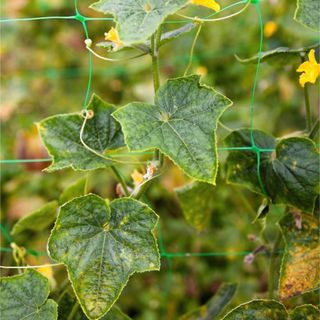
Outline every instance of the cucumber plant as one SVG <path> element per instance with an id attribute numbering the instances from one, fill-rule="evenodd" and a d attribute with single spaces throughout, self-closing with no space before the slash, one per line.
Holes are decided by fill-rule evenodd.
<path id="1" fill-rule="evenodd" d="M 104 199 L 96 194 L 86 194 L 86 180 L 81 179 L 66 190 L 57 201 L 51 202 L 17 222 L 12 231 L 13 237 L 27 230 L 39 231 L 55 223 L 48 242 L 48 253 L 52 260 L 65 266 L 68 274 L 66 288 L 56 302 L 50 298 L 48 280 L 29 265 L 20 275 L 2 278 L 0 286 L 0 311 L 4 319 L 16 320 L 21 319 L 130 319 L 114 304 L 133 274 L 160 270 L 160 256 L 156 236 L 156 228 L 159 217 L 141 198 L 159 175 L 165 174 L 165 158 L 170 159 L 193 182 L 176 190 L 183 212 L 188 223 L 200 232 L 205 228 L 211 211 L 218 169 L 217 132 L 220 117 L 233 103 L 231 99 L 202 82 L 199 75 L 188 75 L 188 68 L 183 76 L 160 83 L 159 66 L 161 47 L 197 27 L 199 33 L 204 23 L 223 19 L 188 17 L 181 13 L 187 6 L 203 6 L 218 12 L 222 8 L 213 0 L 101 0 L 91 5 L 92 9 L 114 17 L 115 25 L 105 35 L 105 41 L 98 44 L 110 53 L 126 49 L 140 50 L 142 55 L 151 55 L 154 87 L 154 103 L 131 102 L 124 106 L 114 106 L 94 94 L 86 108 L 82 112 L 54 115 L 39 122 L 38 127 L 42 140 L 53 162 L 45 171 L 49 173 L 69 168 L 79 172 L 103 169 L 112 171 L 118 179 L 117 199 Z M 319 288 L 319 156 L 318 147 L 313 140 L 319 129 L 319 121 L 314 123 L 310 116 L 310 104 L 306 99 L 306 132 L 288 137 L 278 137 L 251 127 L 233 131 L 225 138 L 225 147 L 230 152 L 225 162 L 220 164 L 227 171 L 227 183 L 243 186 L 260 195 L 265 201 L 256 219 L 263 219 L 273 204 L 285 205 L 287 214 L 281 221 L 279 236 L 275 241 L 270 261 L 269 300 L 253 300 L 239 306 L 222 317 L 221 312 L 234 295 L 237 287 L 233 284 L 225 285 L 200 309 L 185 315 L 180 319 L 319 319 L 319 308 L 306 304 L 288 311 L 281 301 Z M 259 65 L 264 62 L 285 59 L 294 64 L 302 58 L 300 82 L 306 92 L 310 83 L 315 83 L 320 72 L 320 66 L 314 55 L 317 45 L 304 48 L 280 48 L 245 59 L 237 57 L 240 62 Z M 132 182 L 121 174 L 116 166 L 125 163 L 118 155 L 124 148 L 130 153 L 148 153 L 153 155 L 143 174 L 135 170 Z M 319 2 L 315 0 L 298 0 L 295 19 L 310 29 L 319 29 Z M 283 238 L 285 244 L 277 292 L 279 301 L 275 301 L 274 257 Z M 166 32 L 164 27 L 168 16 L 177 14 L 191 21 L 180 28 Z M 23 248 L 14 247 L 15 261 L 24 269 Z M 252 4 L 259 9 L 259 1 L 242 1 L 240 13 Z M 87 49 L 93 52 L 91 39 L 86 39 Z"/>

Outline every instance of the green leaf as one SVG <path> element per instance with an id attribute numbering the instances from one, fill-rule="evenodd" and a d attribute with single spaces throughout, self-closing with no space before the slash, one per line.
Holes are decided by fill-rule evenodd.
<path id="1" fill-rule="evenodd" d="M 319 0 L 297 0 L 297 8 L 295 14 L 294 19 L 303 25 L 314 30 L 319 31 L 320 29 L 320 4 Z"/>
<path id="2" fill-rule="evenodd" d="M 189 224 L 199 231 L 202 231 L 209 225 L 214 204 L 214 187 L 206 183 L 195 182 L 188 185 L 175 189 L 184 215 Z"/>
<path id="3" fill-rule="evenodd" d="M 280 303 L 273 300 L 252 300 L 252 301 L 242 304 L 234 309 L 225 316 L 222 320 L 284 320 L 288 319 L 288 315 L 286 310 L 284 306 Z"/>
<path id="4" fill-rule="evenodd" d="M 26 215 L 19 219 L 13 227 L 11 234 L 15 236 L 27 230 L 29 230 L 37 232 L 42 231 L 51 225 L 55 220 L 57 216 L 58 205 L 58 201 L 53 201 L 46 204 L 38 210 Z"/>
<path id="5" fill-rule="evenodd" d="M 275 49 L 263 52 L 261 52 L 260 59 L 261 63 L 266 62 L 272 64 L 276 64 L 282 66 L 288 65 L 288 61 L 295 59 L 299 59 L 301 62 L 301 56 L 305 56 L 311 49 L 315 49 L 319 48 L 319 43 L 307 47 L 300 48 L 296 49 L 293 49 L 285 47 L 279 47 Z M 258 60 L 259 54 L 257 54 L 249 58 L 243 59 L 237 56 L 235 56 L 238 61 L 244 64 L 257 64 Z"/>
<path id="6" fill-rule="evenodd" d="M 296 307 L 293 311 L 290 312 L 290 320 L 319 320 L 320 318 L 320 310 L 316 307 L 312 305 L 308 304 L 310 305 L 304 305 Z"/>
<path id="7" fill-rule="evenodd" d="M 86 196 L 77 198 L 62 206 L 55 226 L 50 237 L 48 246 L 51 257 L 55 260 L 64 263 L 67 267 L 72 285 L 84 312 L 90 319 L 98 319 L 108 312 L 121 293 L 129 278 L 134 273 L 155 270 L 159 270 L 160 264 L 159 252 L 153 232 L 158 220 L 157 215 L 146 205 L 133 199 L 123 198 L 112 201 L 111 203 L 95 195 L 90 194 Z"/>
<path id="8" fill-rule="evenodd" d="M 318 188 L 319 180 L 319 154 L 313 141 L 306 138 L 293 138 L 283 139 L 278 142 L 271 136 L 259 130 L 254 130 L 253 135 L 257 147 L 267 149 L 275 149 L 275 152 L 260 152 L 261 161 L 260 170 L 260 174 L 263 185 L 267 194 L 266 195 L 262 189 L 258 179 L 257 168 L 257 154 L 249 150 L 236 150 L 230 151 L 227 161 L 227 178 L 229 182 L 246 186 L 253 191 L 270 197 L 274 203 L 279 203 L 291 205 L 307 212 L 312 212 L 314 208 L 315 200 L 319 192 Z M 227 147 L 251 147 L 250 133 L 249 129 L 242 129 L 231 133 L 225 140 Z"/>
<path id="9" fill-rule="evenodd" d="M 130 150 L 142 150 L 159 149 L 178 165 L 187 175 L 200 181 L 215 184 L 218 162 L 216 140 L 216 131 L 218 119 L 226 108 L 231 106 L 232 102 L 224 96 L 213 89 L 199 84 L 200 76 L 191 76 L 168 80 L 166 84 L 159 89 L 156 96 L 154 105 L 139 102 L 131 103 L 119 109 L 113 113 L 114 118 L 120 122 L 125 136 L 125 140 Z"/>
<path id="10" fill-rule="evenodd" d="M 69 289 L 71 290 L 66 290 L 63 294 L 61 298 L 59 298 L 59 306 L 58 310 L 59 316 L 59 320 L 69 320 L 69 316 L 72 310 L 73 306 L 77 303 L 77 299 L 74 294 L 71 288 Z M 122 312 L 120 308 L 115 305 L 114 305 L 106 315 L 99 319 L 104 320 L 131 320 L 131 318 L 126 315 Z M 75 320 L 86 320 L 88 319 L 85 315 L 80 307 L 79 307 L 74 315 L 72 319 Z"/>
<path id="11" fill-rule="evenodd" d="M 222 312 L 225 307 L 231 300 L 234 296 L 236 291 L 237 285 L 235 284 L 224 284 L 218 291 L 206 304 L 202 306 L 198 309 L 187 314 L 182 316 L 180 320 L 212 320 L 217 319 L 217 316 Z"/>
<path id="12" fill-rule="evenodd" d="M 83 177 L 72 184 L 65 189 L 62 193 L 59 198 L 59 203 L 62 204 L 63 204 L 77 197 L 82 196 L 86 194 L 87 186 L 87 177 Z"/>
<path id="13" fill-rule="evenodd" d="M 192 30 L 198 26 L 198 24 L 193 22 L 189 23 L 188 23 L 179 28 L 172 30 L 162 34 L 161 36 L 160 47 L 166 44 L 171 41 L 176 39 L 183 35 L 190 32 Z"/>
<path id="14" fill-rule="evenodd" d="M 121 41 L 127 46 L 137 43 L 141 43 L 145 41 L 155 32 L 166 17 L 178 11 L 188 3 L 188 0 L 143 0 L 139 1 L 133 0 L 101 0 L 89 6 L 95 10 L 107 14 L 111 14 L 114 16 L 117 23 L 117 28 Z"/>
<path id="15" fill-rule="evenodd" d="M 49 283 L 47 279 L 39 273 L 31 269 L 22 274 L 16 276 L 1 278 L 0 281 L 0 313 L 2 319 L 11 320 L 25 319 L 28 320 L 53 320 L 57 319 L 57 303 L 51 299 L 47 300 L 49 293 Z"/>
<path id="16" fill-rule="evenodd" d="M 320 284 L 320 259 L 319 224 L 317 219 L 309 215 L 302 214 L 302 227 L 300 230 L 296 225 L 292 215 L 288 215 L 282 219 L 280 223 L 286 246 L 282 262 L 279 286 L 279 295 L 281 299 L 286 299 L 293 296 L 319 288 Z"/>
<path id="17" fill-rule="evenodd" d="M 80 139 L 80 133 L 85 119 L 78 113 L 56 115 L 43 120 L 38 124 L 38 128 L 43 141 L 49 153 L 53 159 L 53 163 L 45 170 L 51 172 L 70 167 L 76 170 L 90 170 L 112 166 L 112 160 L 99 155 L 103 153 L 107 150 L 115 149 L 124 146 L 123 136 L 119 125 L 110 115 L 116 109 L 111 105 L 106 103 L 94 94 L 87 108 L 93 111 L 94 115 L 92 119 L 88 119 L 83 132 L 83 142 L 97 153 L 95 153 L 84 146 Z"/>

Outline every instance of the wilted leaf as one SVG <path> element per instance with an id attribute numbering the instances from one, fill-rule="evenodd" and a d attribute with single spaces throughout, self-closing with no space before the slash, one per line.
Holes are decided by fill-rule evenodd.
<path id="1" fill-rule="evenodd" d="M 297 0 L 297 8 L 295 14 L 294 19 L 299 22 L 305 26 L 317 31 L 319 31 L 320 27 L 320 1 L 318 0 Z"/>
<path id="2" fill-rule="evenodd" d="M 182 316 L 180 320 L 212 320 L 217 319 L 217 317 L 231 300 L 236 292 L 237 284 L 224 284 L 218 291 L 206 304 L 202 306 L 198 309 L 183 316 Z"/>
<path id="3" fill-rule="evenodd" d="M 287 312 L 285 308 L 282 304 L 277 302 L 273 300 L 254 300 L 243 304 L 237 307 L 227 314 L 223 319 L 224 320 L 283 320 L 287 320 L 288 316 Z"/>
<path id="4" fill-rule="evenodd" d="M 271 198 L 274 203 L 281 203 L 291 205 L 311 213 L 314 208 L 315 200 L 318 194 L 319 174 L 319 154 L 313 141 L 306 138 L 294 138 L 282 139 L 276 144 L 275 138 L 259 130 L 254 130 L 253 133 L 257 147 L 267 149 L 271 149 L 275 148 L 275 152 L 260 152 L 261 161 L 260 170 L 260 175 L 267 195 Z M 227 173 L 229 182 L 246 186 L 253 191 L 266 196 L 262 190 L 258 179 L 257 166 L 257 156 L 255 152 L 248 150 L 234 150 L 229 153 L 227 160 Z M 227 147 L 251 147 L 250 132 L 248 129 L 242 129 L 231 133 L 225 140 Z"/>
<path id="5" fill-rule="evenodd" d="M 17 222 L 13 227 L 11 234 L 14 236 L 26 230 L 37 231 L 42 231 L 53 223 L 57 216 L 58 205 L 58 201 L 53 201 L 46 204 L 41 208 L 21 218 Z"/>
<path id="6" fill-rule="evenodd" d="M 186 220 L 195 228 L 200 231 L 204 230 L 210 223 L 211 215 L 213 209 L 214 201 L 214 187 L 206 183 L 196 182 L 179 188 L 175 189 L 184 215 Z"/>
<path id="7" fill-rule="evenodd" d="M 320 318 L 320 312 L 318 308 L 314 306 L 309 304 L 310 305 L 304 305 L 297 307 L 292 311 L 290 313 L 290 320 L 319 320 Z"/>
<path id="8" fill-rule="evenodd" d="M 114 15 L 117 25 L 118 32 L 121 40 L 127 46 L 137 43 L 141 43 L 148 39 L 157 29 L 167 16 L 173 14 L 183 7 L 188 3 L 188 0 L 154 0 L 156 1 L 144 0 L 139 1 L 133 0 L 101 0 L 91 5 L 91 8 L 97 11 Z"/>
<path id="9" fill-rule="evenodd" d="M 23 274 L 15 276 L 3 278 L 0 279 L 0 313 L 2 319 L 13 320 L 20 319 L 37 320 L 42 319 L 49 320 L 53 320 L 57 319 L 57 304 L 51 299 L 47 300 L 49 293 L 49 283 L 47 279 L 36 271 L 29 269 Z"/>
<path id="10" fill-rule="evenodd" d="M 128 104 L 112 114 L 121 124 L 125 137 L 126 142 L 130 150 L 140 150 L 159 149 L 177 164 L 187 175 L 200 181 L 215 184 L 218 161 L 217 157 L 216 134 L 217 122 L 223 111 L 232 104 L 230 100 L 213 89 L 199 84 L 200 77 L 195 75 L 186 77 L 168 80 L 166 84 L 159 89 L 155 99 L 155 105 L 137 102 Z"/>
<path id="11" fill-rule="evenodd" d="M 261 52 L 260 59 L 261 62 L 268 62 L 271 64 L 275 64 L 283 66 L 288 64 L 288 60 L 293 59 L 298 59 L 298 61 L 301 61 L 301 56 L 305 55 L 312 49 L 320 48 L 318 43 L 311 46 L 295 49 L 284 47 L 279 47 L 275 49 L 263 52 Z M 236 55 L 236 59 L 240 62 L 244 64 L 257 64 L 259 55 L 257 54 L 249 58 L 243 59 L 237 56 Z"/>
<path id="12" fill-rule="evenodd" d="M 84 120 L 80 114 L 72 113 L 53 116 L 41 121 L 38 125 L 39 130 L 44 143 L 49 153 L 53 159 L 53 163 L 46 170 L 50 172 L 66 168 L 71 167 L 75 170 L 90 170 L 112 166 L 112 161 L 93 152 L 84 146 L 80 139 L 80 133 Z M 94 115 L 92 119 L 88 119 L 83 134 L 83 140 L 85 144 L 98 153 L 101 154 L 108 150 L 115 149 L 124 146 L 123 136 L 119 125 L 110 115 L 116 109 L 111 105 L 106 103 L 94 94 L 87 108 L 93 111 Z"/>
<path id="13" fill-rule="evenodd" d="M 282 300 L 305 292 L 313 290 L 319 287 L 320 283 L 320 253 L 319 230 L 318 220 L 311 216 L 304 214 L 302 216 L 302 229 L 297 228 L 294 220 L 291 215 L 287 215 L 280 223 L 286 246 L 281 268 L 279 287 L 279 295 Z"/>
<path id="14" fill-rule="evenodd" d="M 91 319 L 97 319 L 107 313 L 118 298 L 132 273 L 155 270 L 159 270 L 160 264 L 158 249 L 153 233 L 158 217 L 148 206 L 136 200 L 125 198 L 114 200 L 110 204 L 105 200 L 93 194 L 77 198 L 62 206 L 55 226 L 50 237 L 48 246 L 51 257 L 55 260 L 64 263 L 67 267 L 71 282 L 84 312 Z"/>
<path id="15" fill-rule="evenodd" d="M 78 180 L 74 183 L 67 187 L 62 193 L 59 198 L 59 203 L 62 204 L 63 204 L 73 199 L 74 198 L 85 195 L 86 194 L 87 184 L 87 177 L 85 177 Z"/>

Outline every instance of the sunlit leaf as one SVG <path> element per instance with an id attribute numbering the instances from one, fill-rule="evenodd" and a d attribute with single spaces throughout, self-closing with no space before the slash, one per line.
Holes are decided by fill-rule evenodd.
<path id="1" fill-rule="evenodd" d="M 20 219 L 18 221 L 13 227 L 11 234 L 14 236 L 22 232 L 27 230 L 34 231 L 42 231 L 52 224 L 57 217 L 58 203 L 57 201 L 53 201 L 46 204 L 39 209 L 29 214 L 24 216 Z"/>
<path id="2" fill-rule="evenodd" d="M 118 298 L 132 273 L 155 270 L 159 270 L 160 264 L 158 249 L 153 232 L 158 219 L 157 215 L 146 205 L 133 199 L 125 198 L 115 200 L 110 203 L 106 200 L 91 194 L 83 197 L 76 198 L 62 206 L 55 226 L 50 237 L 48 246 L 51 257 L 55 260 L 64 263 L 67 267 L 71 282 L 84 312 L 91 319 L 97 319 L 107 313 Z"/>
<path id="3" fill-rule="evenodd" d="M 39 273 L 29 268 L 25 273 L 16 276 L 1 278 L 0 281 L 0 313 L 2 319 L 13 320 L 23 319 L 30 320 L 38 320 L 42 319 L 49 320 L 53 320 L 57 319 L 57 304 L 52 299 L 47 300 L 49 293 L 49 283 L 47 279 Z"/>
<path id="4" fill-rule="evenodd" d="M 206 304 L 202 306 L 198 309 L 187 314 L 181 317 L 180 320 L 213 320 L 218 319 L 217 317 L 231 300 L 234 296 L 236 291 L 237 285 L 235 284 L 226 284 L 221 287 L 218 291 Z"/>
<path id="5" fill-rule="evenodd" d="M 188 0 L 143 0 L 139 1 L 133 0 L 101 0 L 91 5 L 91 8 L 100 12 L 107 14 L 111 14 L 114 16 L 117 23 L 117 27 L 121 41 L 127 46 L 136 43 L 141 43 L 148 39 L 157 29 L 167 16 L 173 14 L 183 7 L 188 3 Z"/>
<path id="6" fill-rule="evenodd" d="M 272 150 L 260 153 L 261 162 L 260 167 L 260 174 L 263 185 L 267 194 L 264 193 L 258 179 L 257 162 L 257 154 L 250 150 L 234 150 L 230 151 L 227 161 L 227 173 L 229 182 L 246 186 L 253 191 L 270 197 L 274 203 L 281 203 L 290 205 L 311 213 L 314 208 L 316 198 L 319 192 L 318 186 L 319 182 L 319 154 L 313 141 L 306 138 L 293 138 L 283 139 L 278 142 L 271 136 L 259 130 L 254 130 L 253 132 L 255 143 L 257 147 Z M 248 129 L 242 129 L 231 133 L 225 140 L 227 147 L 251 147 L 250 132 Z M 274 147 L 275 151 L 271 152 Z"/>
<path id="7" fill-rule="evenodd" d="M 113 161 L 100 156 L 98 156 L 107 150 L 116 149 L 124 145 L 123 136 L 119 125 L 110 115 L 116 109 L 111 105 L 106 103 L 94 94 L 87 108 L 95 113 L 92 118 L 87 120 L 83 133 L 83 140 L 88 147 L 94 150 L 97 154 L 86 148 L 80 139 L 80 133 L 85 119 L 78 113 L 56 115 L 43 120 L 37 125 L 43 141 L 49 153 L 53 159 L 53 163 L 46 170 L 50 172 L 66 168 L 71 167 L 75 170 L 91 170 L 111 166 Z"/>
<path id="8" fill-rule="evenodd" d="M 320 286 L 320 257 L 319 224 L 317 219 L 309 215 L 303 214 L 302 217 L 302 225 L 301 229 L 297 227 L 293 218 L 291 215 L 287 215 L 280 223 L 286 246 L 281 268 L 281 272 L 279 284 L 279 295 L 281 299 L 286 299 L 295 295 L 316 289 Z"/>
<path id="9" fill-rule="evenodd" d="M 210 223 L 211 215 L 215 201 L 214 200 L 214 187 L 206 183 L 197 182 L 175 189 L 178 196 L 179 202 L 186 220 L 196 229 L 200 231 L 204 230 Z"/>
<path id="10" fill-rule="evenodd" d="M 227 314 L 223 319 L 224 320 L 283 320 L 288 320 L 288 315 L 286 310 L 284 306 L 280 303 L 273 300 L 254 300 L 243 304 L 237 307 Z"/>
<path id="11" fill-rule="evenodd" d="M 297 0 L 297 8 L 295 14 L 294 19 L 299 22 L 305 26 L 318 31 L 320 30 L 320 4 L 319 0 Z"/>
<path id="12" fill-rule="evenodd" d="M 87 190 L 87 177 L 83 177 L 72 184 L 65 189 L 61 194 L 59 198 L 59 203 L 62 204 L 63 204 L 73 199 L 74 198 L 85 195 Z"/>
<path id="13" fill-rule="evenodd" d="M 131 103 L 117 110 L 113 115 L 121 124 L 125 137 L 126 143 L 130 150 L 140 150 L 159 149 L 177 164 L 187 175 L 200 181 L 215 184 L 218 162 L 216 140 L 216 130 L 219 117 L 233 102 L 213 89 L 199 83 L 201 77 L 193 75 L 186 77 L 168 80 L 166 84 L 160 88 L 156 96 L 154 105 L 139 102 Z"/>

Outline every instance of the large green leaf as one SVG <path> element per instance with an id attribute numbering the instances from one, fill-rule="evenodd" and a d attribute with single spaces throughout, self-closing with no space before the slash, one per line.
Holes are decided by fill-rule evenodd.
<path id="1" fill-rule="evenodd" d="M 307 212 L 312 212 L 314 208 L 315 200 L 319 192 L 318 186 L 319 182 L 319 154 L 313 141 L 306 138 L 293 138 L 283 139 L 278 142 L 271 136 L 259 130 L 254 130 L 253 135 L 257 147 L 267 149 L 275 149 L 275 152 L 260 152 L 261 161 L 260 170 L 260 175 L 266 192 L 273 202 L 287 204 L 301 209 Z M 257 168 L 257 154 L 249 150 L 234 150 L 229 153 L 227 160 L 227 173 L 229 182 L 246 186 L 253 191 L 265 195 L 263 191 L 258 179 Z M 231 133 L 225 140 L 227 147 L 251 147 L 250 133 L 248 129 L 242 129 Z"/>
<path id="2" fill-rule="evenodd" d="M 106 200 L 91 194 L 86 196 L 77 198 L 62 206 L 50 238 L 48 246 L 51 257 L 55 260 L 64 263 L 67 267 L 71 282 L 84 312 L 91 319 L 98 319 L 108 312 L 121 293 L 129 278 L 134 273 L 155 270 L 159 270 L 160 264 L 159 253 L 153 231 L 157 223 L 158 217 L 148 206 L 136 200 L 125 198 L 115 200 L 110 203 Z"/>
<path id="3" fill-rule="evenodd" d="M 294 16 L 295 20 L 299 22 L 305 26 L 318 31 L 320 30 L 320 1 L 318 0 L 297 0 L 297 8 Z"/>
<path id="4" fill-rule="evenodd" d="M 301 62 L 301 56 L 305 55 L 312 49 L 319 48 L 319 43 L 306 47 L 295 49 L 284 47 L 279 47 L 265 52 L 261 52 L 260 57 L 260 62 L 268 62 L 272 64 L 280 65 L 282 67 L 288 64 L 288 62 L 295 59 Z M 259 53 L 249 58 L 243 59 L 237 56 L 236 57 L 238 61 L 244 64 L 254 64 L 258 63 L 259 59 Z"/>
<path id="5" fill-rule="evenodd" d="M 47 279 L 39 273 L 31 269 L 22 274 L 16 276 L 1 278 L 0 281 L 0 311 L 1 319 L 6 320 L 16 320 L 20 319 L 31 320 L 53 320 L 57 319 L 57 304 L 51 299 L 47 300 L 49 293 L 49 283 Z"/>
<path id="6" fill-rule="evenodd" d="M 155 105 L 137 102 L 128 104 L 112 114 L 121 124 L 125 137 L 126 142 L 130 150 L 147 150 L 155 148 L 159 149 L 177 164 L 187 175 L 200 181 L 215 184 L 218 161 L 217 157 L 216 134 L 217 122 L 224 110 L 232 104 L 230 100 L 213 89 L 199 84 L 200 77 L 195 75 L 186 77 L 168 80 L 166 84 L 159 89 L 155 99 Z"/>
<path id="7" fill-rule="evenodd" d="M 91 5 L 91 8 L 100 12 L 114 15 L 115 19 L 117 23 L 117 27 L 121 41 L 123 41 L 125 45 L 130 45 L 136 43 L 141 43 L 148 39 L 157 29 L 167 16 L 173 14 L 183 7 L 188 3 L 188 0 L 138 0 L 140 1 L 132 0 L 101 0 Z"/>
<path id="8" fill-rule="evenodd" d="M 320 251 L 319 232 L 320 232 L 318 220 L 310 215 L 302 214 L 302 226 L 300 230 L 296 225 L 292 215 L 288 215 L 281 220 L 281 227 L 286 246 L 282 262 L 279 286 L 279 295 L 281 299 L 286 299 L 295 295 L 310 291 L 320 287 Z"/>
<path id="9" fill-rule="evenodd" d="M 287 312 L 285 308 L 282 304 L 277 302 L 273 300 L 253 300 L 243 304 L 237 307 L 227 314 L 222 320 L 287 320 L 288 316 Z"/>
<path id="10" fill-rule="evenodd" d="M 65 189 L 62 193 L 59 198 L 59 203 L 62 204 L 63 204 L 73 199 L 74 198 L 85 195 L 87 191 L 87 177 L 83 177 L 76 181 Z"/>
<path id="11" fill-rule="evenodd" d="M 27 230 L 36 231 L 42 231 L 53 223 L 57 216 L 58 205 L 58 201 L 53 201 L 46 204 L 39 209 L 21 218 L 17 222 L 13 227 L 11 234 L 14 236 L 22 232 Z"/>
<path id="12" fill-rule="evenodd" d="M 206 304 L 202 306 L 198 309 L 187 314 L 182 316 L 180 320 L 212 320 L 217 319 L 217 317 L 231 300 L 236 292 L 237 284 L 223 284 L 218 291 Z"/>
<path id="13" fill-rule="evenodd" d="M 175 190 L 178 196 L 179 201 L 185 218 L 193 227 L 199 231 L 203 231 L 207 227 L 210 222 L 212 212 L 214 203 L 214 187 L 206 183 L 199 182 L 195 182 L 182 187 Z"/>
<path id="14" fill-rule="evenodd" d="M 320 310 L 316 307 L 312 305 L 308 304 L 310 305 L 304 305 L 297 307 L 292 311 L 290 313 L 290 320 L 319 320 L 320 318 Z"/>
<path id="15" fill-rule="evenodd" d="M 124 146 L 123 136 L 119 125 L 110 115 L 116 109 L 111 105 L 107 104 L 96 95 L 93 96 L 87 108 L 94 112 L 93 119 L 88 119 L 83 132 L 83 140 L 87 146 L 95 151 L 90 150 L 80 141 L 80 134 L 84 119 L 79 113 L 56 115 L 43 120 L 37 125 L 43 141 L 49 153 L 53 159 L 53 163 L 45 170 L 50 172 L 66 168 L 71 167 L 75 170 L 90 170 L 107 167 L 112 165 L 112 160 L 99 155 L 107 150 L 114 149 Z"/>

